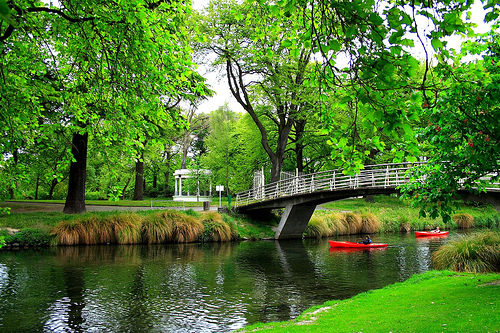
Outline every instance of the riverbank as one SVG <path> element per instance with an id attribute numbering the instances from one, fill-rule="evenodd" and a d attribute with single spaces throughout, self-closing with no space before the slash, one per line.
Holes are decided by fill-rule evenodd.
<path id="1" fill-rule="evenodd" d="M 159 242 L 198 241 L 218 241 L 238 239 L 273 239 L 279 217 L 269 221 L 253 221 L 242 216 L 231 214 L 220 214 L 215 211 L 218 205 L 212 205 L 212 212 L 203 212 L 202 203 L 182 203 L 170 201 L 163 201 L 164 207 L 151 207 L 151 200 L 143 201 L 121 201 L 112 203 L 107 201 L 87 201 L 88 213 L 71 215 L 62 213 L 63 203 L 55 201 L 20 201 L 0 203 L 0 207 L 9 206 L 12 213 L 0 215 L 0 236 L 5 236 L 17 230 L 26 230 L 29 235 L 20 239 L 10 239 L 12 243 L 27 246 L 49 242 L 54 236 L 59 237 L 51 244 L 69 244 L 78 245 L 116 242 L 120 244 L 135 244 L 143 242 L 151 243 L 151 237 L 143 235 L 152 232 L 164 232 L 164 237 L 156 237 Z M 433 229 L 439 226 L 442 230 L 473 227 L 497 228 L 500 224 L 500 214 L 490 205 L 472 205 L 460 204 L 452 222 L 446 224 L 440 219 L 420 218 L 418 210 L 396 197 L 390 196 L 375 196 L 373 202 L 368 202 L 363 199 L 351 199 L 334 202 L 318 207 L 305 231 L 305 237 L 321 238 L 339 235 L 366 233 L 394 233 Z M 177 224 L 169 218 L 157 218 L 153 212 L 176 211 L 180 214 L 179 221 L 187 221 L 187 225 Z M 220 237 L 217 233 L 207 237 L 207 233 L 214 228 L 214 219 L 231 233 L 231 237 Z M 178 230 L 193 230 L 190 237 L 174 237 L 170 231 L 174 226 Z M 193 229 L 192 218 L 186 219 L 183 214 L 191 215 L 201 222 Z M 465 215 L 467 224 L 462 224 L 456 217 Z M 97 230 L 91 238 L 88 230 Z M 77 241 L 76 233 L 83 235 Z M 202 215 L 213 214 L 207 219 Z M 28 239 L 35 237 L 33 244 Z M 109 235 L 111 229 L 114 235 Z"/>
<path id="2" fill-rule="evenodd" d="M 444 271 L 430 271 L 425 273 L 416 275 L 403 283 L 399 283 L 377 290 L 373 290 L 342 301 L 330 301 L 306 311 L 295 320 L 290 321 L 251 325 L 237 332 L 265 332 L 274 333 L 285 332 L 289 333 L 298 332 L 322 333 L 347 332 L 500 332 L 500 304 L 498 298 L 500 294 L 500 274 L 473 274 Z"/>

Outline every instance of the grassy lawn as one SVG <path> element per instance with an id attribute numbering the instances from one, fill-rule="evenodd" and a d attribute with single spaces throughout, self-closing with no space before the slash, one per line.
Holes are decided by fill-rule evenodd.
<path id="1" fill-rule="evenodd" d="M 381 222 L 381 232 L 387 231 L 396 230 L 398 225 L 405 224 L 410 224 L 417 230 L 427 230 L 439 226 L 444 227 L 443 220 L 439 217 L 435 219 L 421 217 L 418 209 L 411 207 L 410 202 L 401 200 L 397 197 L 380 195 L 374 197 L 374 202 L 368 202 L 363 199 L 349 199 L 332 202 L 322 205 L 325 210 L 321 211 L 317 210 L 315 214 L 326 214 L 330 211 L 345 211 L 363 214 L 370 213 L 376 215 Z M 473 216 L 475 220 L 475 225 L 479 227 L 488 227 L 497 226 L 500 219 L 500 215 L 491 204 L 467 205 L 460 201 L 456 202 L 457 208 L 454 214 L 461 214 L 465 213 Z"/>
<path id="2" fill-rule="evenodd" d="M 244 328 L 243 332 L 315 332 L 444 332 L 500 332 L 500 274 L 478 274 L 458 273 L 447 271 L 431 271 L 413 277 L 403 283 L 399 283 L 377 290 L 373 290 L 342 301 L 330 301 L 321 306 L 309 309 L 295 320 L 290 321 L 265 324 L 257 324 Z"/>

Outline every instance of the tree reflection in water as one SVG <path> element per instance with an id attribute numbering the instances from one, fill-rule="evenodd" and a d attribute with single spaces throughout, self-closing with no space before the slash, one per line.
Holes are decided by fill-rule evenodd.
<path id="1" fill-rule="evenodd" d="M 9 251 L 0 252 L 0 315 L 2 332 L 26 331 L 75 332 L 106 331 L 164 332 L 227 332 L 255 322 L 268 322 L 294 318 L 307 308 L 334 299 L 343 299 L 362 292 L 406 279 L 412 275 L 430 269 L 431 255 L 446 239 L 436 241 L 420 242 L 410 235 L 375 235 L 374 240 L 390 243 L 388 249 L 371 251 L 331 251 L 326 239 L 203 244 L 123 245 L 61 247 L 37 250 Z M 351 240 L 347 236 L 339 240 Z"/>

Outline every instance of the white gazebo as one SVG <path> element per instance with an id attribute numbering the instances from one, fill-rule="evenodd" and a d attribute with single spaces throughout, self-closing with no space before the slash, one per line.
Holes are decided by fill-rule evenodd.
<path id="1" fill-rule="evenodd" d="M 212 196 L 211 191 L 212 183 L 210 179 L 210 185 L 208 189 L 200 188 L 200 185 L 198 181 L 195 193 L 190 193 L 188 188 L 186 186 L 183 190 L 183 182 L 192 177 L 193 172 L 199 172 L 206 176 L 210 176 L 212 174 L 211 170 L 201 170 L 179 169 L 174 171 L 175 186 L 175 190 L 173 198 L 174 201 L 178 201 L 195 202 L 199 201 L 202 202 L 211 201 Z"/>

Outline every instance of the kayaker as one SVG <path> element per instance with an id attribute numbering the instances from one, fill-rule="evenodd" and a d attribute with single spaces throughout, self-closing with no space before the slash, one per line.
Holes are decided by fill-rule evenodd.
<path id="1" fill-rule="evenodd" d="M 433 233 L 440 233 L 441 231 L 440 232 L 440 227 L 438 227 L 440 226 L 436 227 L 436 229 L 431 231 Z"/>
<path id="2" fill-rule="evenodd" d="M 365 240 L 364 240 L 361 242 L 359 242 L 366 245 L 371 243 L 371 239 L 370 239 L 369 235 L 366 235 Z"/>

